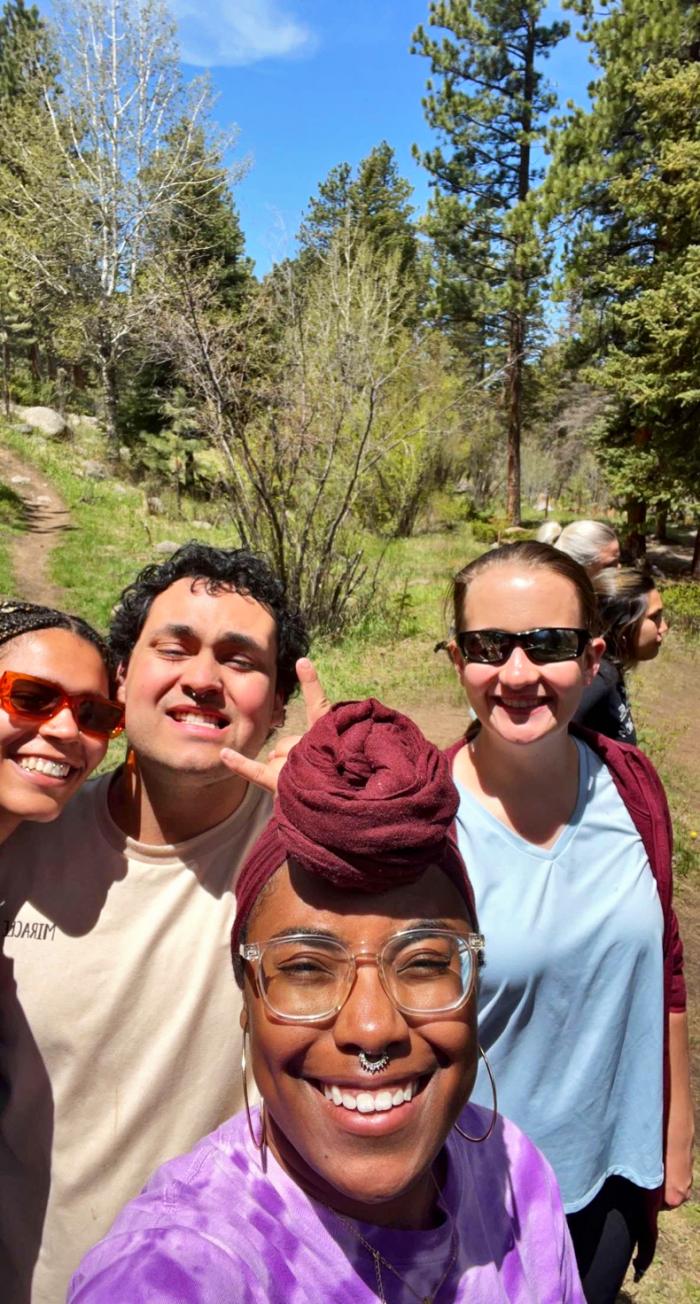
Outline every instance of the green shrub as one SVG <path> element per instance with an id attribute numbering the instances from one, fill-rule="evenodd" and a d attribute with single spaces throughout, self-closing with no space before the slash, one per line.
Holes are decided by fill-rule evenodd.
<path id="1" fill-rule="evenodd" d="M 450 531 L 456 529 L 465 523 L 470 517 L 471 501 L 464 495 L 460 495 L 442 490 L 436 490 L 431 497 L 428 511 L 426 515 L 429 526 L 440 530 Z"/>
<path id="2" fill-rule="evenodd" d="M 480 520 L 473 520 L 470 524 L 472 534 L 476 541 L 488 545 L 498 541 L 498 530 L 493 522 Z"/>
<path id="3" fill-rule="evenodd" d="M 663 600 L 665 612 L 675 626 L 686 632 L 696 635 L 700 634 L 700 584 L 692 580 L 663 586 Z"/>
<path id="4" fill-rule="evenodd" d="M 477 519 L 470 522 L 473 535 L 476 540 L 485 544 L 517 542 L 534 537 L 535 530 L 528 527 L 514 527 L 510 526 L 506 517 L 500 516 L 494 516 L 486 520 Z"/>

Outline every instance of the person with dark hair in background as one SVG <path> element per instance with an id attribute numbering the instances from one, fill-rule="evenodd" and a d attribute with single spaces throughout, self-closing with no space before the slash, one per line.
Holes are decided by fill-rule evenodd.
<path id="1" fill-rule="evenodd" d="M 476 995 L 482 946 L 471 889 L 451 833 L 458 799 L 445 759 L 409 719 L 371 699 L 335 706 L 293 749 L 281 774 L 275 814 L 241 870 L 231 950 L 241 992 L 247 1054 L 263 1103 L 229 1120 L 188 1154 L 166 1163 L 76 1270 L 69 1295 L 70 1304 L 344 1304 L 405 1304 L 415 1299 L 443 1304 L 584 1304 L 557 1186 L 550 1167 L 524 1135 L 496 1113 L 495 1089 L 487 1110 L 468 1105 L 477 1063 Z M 222 1030 L 222 1041 L 231 1035 L 231 1019 Z"/>
<path id="2" fill-rule="evenodd" d="M 0 1280 L 2 1304 L 57 1304 L 84 1249 L 104 1230 L 157 1163 L 193 1143 L 241 1104 L 236 1066 L 241 1042 L 236 1035 L 221 1036 L 231 1024 L 230 981 L 225 960 L 234 910 L 235 874 L 271 811 L 269 798 L 226 768 L 220 754 L 227 745 L 253 758 L 283 716 L 285 703 L 296 681 L 295 665 L 309 645 L 301 617 L 264 561 L 242 549 L 221 550 L 190 542 L 162 564 L 147 567 L 123 593 L 112 622 L 111 644 L 117 663 L 118 697 L 124 705 L 129 751 L 126 763 L 86 785 L 49 829 L 24 824 L 0 850 L 0 883 L 14 885 L 4 892 L 5 946 L 13 981 L 2 985 L 5 1036 L 0 1070 L 10 1094 L 0 1122 L 0 1244 L 5 1280 Z M 299 672 L 313 695 L 317 682 L 312 667 L 302 659 Z"/>
<path id="3" fill-rule="evenodd" d="M 594 679 L 584 689 L 580 704 L 573 718 L 576 723 L 622 742 L 635 744 L 637 740 L 625 683 L 625 673 L 643 661 L 651 660 L 657 656 L 668 628 L 664 617 L 662 600 L 650 575 L 630 568 L 604 570 L 593 580 L 598 603 L 600 627 L 606 643 L 606 650 Z"/>
<path id="4" fill-rule="evenodd" d="M 500 1108 L 536 1143 L 551 1162 L 560 1185 L 586 1297 L 590 1304 L 613 1304 L 633 1255 L 640 1273 L 653 1259 L 658 1208 L 678 1205 L 688 1198 L 692 1179 L 693 1120 L 681 945 L 672 904 L 672 834 L 666 796 L 650 761 L 636 749 L 569 725 L 604 651 L 594 590 L 584 569 L 564 553 L 536 541 L 503 546 L 476 559 L 454 578 L 452 659 L 477 719 L 449 752 L 460 800 L 457 821 L 459 845 L 468 870 L 490 959 L 480 984 L 478 1029 L 498 1083 Z M 472 1097 L 483 1105 L 488 1099 L 488 1083 L 481 1072 Z"/>

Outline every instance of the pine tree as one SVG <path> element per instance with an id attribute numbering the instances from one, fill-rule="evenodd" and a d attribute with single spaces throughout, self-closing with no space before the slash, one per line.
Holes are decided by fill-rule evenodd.
<path id="1" fill-rule="evenodd" d="M 35 378 L 40 375 L 40 345 L 45 353 L 52 354 L 51 342 L 56 308 L 53 295 L 37 285 L 33 268 L 20 265 L 11 247 L 16 225 L 15 194 L 27 179 L 22 157 L 15 149 L 16 138 L 21 135 L 45 139 L 49 130 L 42 88 L 56 82 L 57 62 L 47 28 L 35 6 L 27 8 L 23 0 L 7 0 L 0 16 L 0 175 L 6 177 L 9 202 L 0 209 L 0 332 L 2 339 L 3 398 L 5 409 L 9 413 L 13 369 L 16 361 L 30 359 Z"/>
<path id="2" fill-rule="evenodd" d="M 51 61 L 47 30 L 36 6 L 26 7 L 24 0 L 6 0 L 0 19 L 0 101 L 23 96 L 31 86 L 36 87 L 36 74 L 40 64 Z"/>
<path id="3" fill-rule="evenodd" d="M 430 174 L 434 193 L 425 227 L 435 244 L 437 269 L 436 293 L 441 313 L 470 352 L 481 354 L 481 371 L 496 370 L 503 363 L 508 434 L 507 513 L 512 524 L 520 520 L 520 451 L 525 367 L 535 341 L 541 282 L 546 269 L 546 253 L 536 224 L 532 190 L 540 175 L 532 156 L 533 145 L 544 136 L 547 115 L 556 103 L 540 72 L 540 63 L 568 32 L 567 23 L 540 24 L 543 0 L 438 0 L 430 5 L 429 25 L 447 33 L 437 40 L 420 27 L 414 35 L 413 52 L 429 57 L 437 85 L 431 80 L 423 103 L 428 122 L 445 143 L 417 155 Z"/>
<path id="4" fill-rule="evenodd" d="M 302 263 L 309 265 L 320 255 L 327 254 L 335 237 L 346 224 L 363 242 L 367 240 L 377 256 L 388 258 L 397 254 L 401 275 L 407 279 L 416 278 L 418 247 L 411 203 L 412 187 L 399 173 L 394 151 L 386 141 L 382 141 L 360 162 L 355 175 L 347 162 L 337 165 L 319 185 L 317 195 L 311 199 L 299 236 Z"/>
<path id="5" fill-rule="evenodd" d="M 602 74 L 592 88 L 592 109 L 574 113 L 559 141 L 548 186 L 554 204 L 573 220 L 566 260 L 568 284 L 582 306 L 578 348 L 596 381 L 607 390 L 612 401 L 598 441 L 598 452 L 615 495 L 626 502 L 632 550 L 643 552 L 645 522 L 650 509 L 662 512 L 700 499 L 700 114 L 700 11 L 688 0 L 671 0 L 661 8 L 651 0 L 618 0 L 602 18 L 587 9 L 586 31 Z"/>
<path id="6" fill-rule="evenodd" d="M 193 128 L 186 121 L 173 130 L 158 161 L 159 170 L 166 174 L 176 158 L 185 180 L 165 217 L 165 222 L 154 239 L 154 257 L 168 256 L 172 261 L 187 257 L 191 269 L 216 268 L 217 303 L 219 307 L 237 308 L 252 284 L 253 263 L 245 254 L 245 239 L 230 188 L 227 170 L 212 141 L 208 140 L 202 127 Z"/>

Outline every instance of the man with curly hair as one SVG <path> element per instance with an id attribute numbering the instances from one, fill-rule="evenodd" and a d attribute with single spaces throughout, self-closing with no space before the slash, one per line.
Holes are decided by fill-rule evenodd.
<path id="1" fill-rule="evenodd" d="M 4 1036 L 0 1074 L 9 1092 L 0 1124 L 0 1298 L 7 1304 L 58 1304 L 81 1254 L 108 1229 L 115 1214 L 158 1163 L 191 1145 L 240 1106 L 240 1042 L 231 1033 L 231 989 L 227 958 L 237 870 L 270 814 L 270 798 L 226 766 L 220 753 L 226 746 L 251 759 L 283 718 L 285 702 L 296 683 L 296 664 L 309 648 L 303 620 L 264 561 L 241 549 L 220 550 L 192 542 L 159 565 L 147 566 L 123 592 L 109 631 L 130 747 L 124 765 L 88 783 L 55 824 L 18 831 L 0 853 L 0 887 L 9 875 L 25 883 L 24 905 L 4 923 L 6 960 L 13 973 L 2 985 Z M 299 673 L 315 684 L 311 665 L 303 660 Z"/>

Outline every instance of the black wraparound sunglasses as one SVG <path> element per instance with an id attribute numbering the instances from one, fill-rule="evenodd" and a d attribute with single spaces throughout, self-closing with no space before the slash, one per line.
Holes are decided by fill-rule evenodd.
<path id="1" fill-rule="evenodd" d="M 578 628 L 542 627 L 526 631 L 514 632 L 495 629 L 460 631 L 454 637 L 465 661 L 491 665 L 504 665 L 516 646 L 522 648 L 529 660 L 538 665 L 575 659 L 581 656 L 592 636 L 588 630 Z"/>

